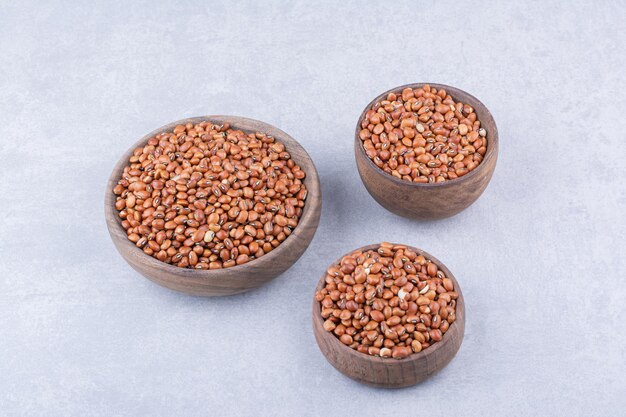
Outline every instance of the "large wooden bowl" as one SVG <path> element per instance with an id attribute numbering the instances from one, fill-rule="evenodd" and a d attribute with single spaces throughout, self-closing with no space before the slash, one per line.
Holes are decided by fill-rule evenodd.
<path id="1" fill-rule="evenodd" d="M 321 351 L 328 361 L 339 371 L 345 375 L 360 382 L 373 386 L 388 388 L 400 388 L 414 385 L 428 378 L 446 366 L 452 359 L 460 348 L 464 336 L 465 322 L 465 312 L 464 301 L 460 286 L 451 272 L 438 260 L 431 255 L 420 249 L 408 246 L 412 250 L 431 260 L 453 281 L 455 290 L 459 294 L 456 306 L 456 321 L 451 324 L 447 332 L 443 335 L 443 339 L 418 353 L 414 353 L 403 359 L 383 358 L 361 353 L 341 343 L 335 335 L 324 330 L 323 326 L 324 320 L 321 314 L 321 304 L 313 298 L 312 314 L 313 330 L 316 340 Z M 322 289 L 325 284 L 325 274 L 323 274 L 317 286 L 315 291 Z M 378 244 L 363 247 L 356 250 L 364 251 L 379 248 Z M 339 263 L 342 257 L 332 264 Z"/>
<path id="2" fill-rule="evenodd" d="M 314 163 L 301 145 L 286 133 L 268 124 L 248 118 L 229 116 L 203 116 L 176 121 L 150 132 L 129 148 L 117 163 L 108 181 L 105 197 L 105 211 L 106 223 L 111 237 L 118 251 L 131 267 L 147 278 L 165 287 L 190 294 L 202 296 L 220 296 L 241 293 L 261 286 L 284 272 L 299 259 L 310 243 L 318 226 L 321 210 L 322 199 L 319 179 Z M 230 123 L 231 127 L 248 133 L 257 131 L 273 136 L 284 145 L 294 160 L 306 174 L 304 182 L 308 191 L 302 215 L 298 224 L 291 235 L 272 251 L 245 264 L 218 270 L 199 270 L 182 268 L 162 262 L 146 254 L 128 240 L 126 231 L 121 227 L 121 220 L 115 207 L 116 197 L 112 190 L 117 183 L 134 150 L 145 145 L 149 139 L 160 133 L 173 130 L 176 125 L 189 123 L 196 124 L 207 120 L 214 124 Z"/>
<path id="3" fill-rule="evenodd" d="M 394 88 L 381 94 L 369 103 L 359 117 L 356 128 L 354 145 L 357 167 L 361 178 L 370 195 L 381 205 L 388 210 L 401 216 L 422 220 L 440 219 L 455 215 L 473 204 L 483 192 L 491 179 L 496 165 L 499 142 L 496 124 L 490 112 L 477 98 L 459 89 L 445 85 L 428 83 L 432 87 L 439 89 L 444 88 L 455 100 L 470 104 L 474 109 L 481 124 L 487 131 L 488 146 L 483 160 L 474 170 L 462 177 L 440 183 L 414 183 L 399 179 L 378 168 L 366 154 L 359 134 L 361 123 L 369 109 L 377 102 L 386 98 L 389 93 L 400 93 L 407 87 L 414 89 L 423 86 L 427 83 L 414 83 Z"/>

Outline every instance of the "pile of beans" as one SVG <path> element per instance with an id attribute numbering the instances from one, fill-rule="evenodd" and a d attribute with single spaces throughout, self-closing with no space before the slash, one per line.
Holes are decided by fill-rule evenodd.
<path id="1" fill-rule="evenodd" d="M 487 149 L 487 132 L 481 125 L 472 106 L 454 100 L 444 89 L 437 89 L 426 85 L 418 89 L 405 88 L 400 95 L 391 92 L 386 99 L 375 103 L 361 122 L 359 136 L 368 157 L 381 169 L 397 178 L 418 183 L 437 183 L 462 177 L 476 168 L 482 161 Z"/>
<path id="2" fill-rule="evenodd" d="M 342 258 L 339 264 L 333 265 L 326 271 L 325 286 L 315 294 L 315 299 L 320 302 L 324 329 L 335 334 L 342 343 L 362 353 L 387 358 L 403 359 L 413 353 L 417 353 L 442 340 L 443 336 L 456 319 L 456 300 L 458 296 L 453 283 L 434 263 L 404 245 L 381 243 L 378 249 L 363 251 L 358 250 Z"/>
<path id="3" fill-rule="evenodd" d="M 247 134 L 242 131 L 231 129 L 228 124 L 219 125 L 203 122 L 198 124 L 178 125 L 170 132 L 160 134 L 150 139 L 144 147 L 135 150 L 113 191 L 117 197 L 115 205 L 130 240 L 146 253 L 161 261 L 184 268 L 211 269 L 225 268 L 246 263 L 273 250 L 291 234 L 301 217 L 308 190 L 303 183 L 305 172 L 293 161 L 283 145 L 270 136 L 260 133 Z"/>

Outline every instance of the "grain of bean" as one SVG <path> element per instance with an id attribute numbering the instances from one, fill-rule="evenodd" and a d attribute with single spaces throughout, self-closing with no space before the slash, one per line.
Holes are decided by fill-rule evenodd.
<path id="1" fill-rule="evenodd" d="M 178 125 L 171 131 L 150 138 L 145 146 L 134 151 L 113 191 L 116 196 L 115 206 L 118 211 L 129 240 L 160 261 L 186 268 L 219 269 L 247 263 L 271 251 L 291 235 L 303 212 L 307 191 L 303 181 L 306 175 L 291 157 L 283 145 L 270 136 L 258 132 L 248 134 L 225 125 L 214 125 L 208 122 L 196 124 Z"/>
<path id="2" fill-rule="evenodd" d="M 433 344 L 441 341 L 455 319 L 455 307 L 458 296 L 453 283 L 437 265 L 403 245 L 396 245 L 384 242 L 376 250 L 356 251 L 343 257 L 339 263 L 327 269 L 324 287 L 315 293 L 315 300 L 321 303 L 324 330 L 335 334 L 342 343 L 361 353 L 388 358 L 401 359 L 420 352 Z"/>
<path id="3" fill-rule="evenodd" d="M 488 133 L 481 125 L 472 106 L 465 103 L 457 102 L 444 90 L 426 85 L 417 89 L 405 88 L 401 94 L 390 93 L 385 99 L 375 103 L 360 122 L 359 136 L 366 154 L 378 167 L 389 174 L 401 179 L 418 183 L 439 183 L 456 179 L 465 175 L 480 165 L 487 149 Z M 459 159 L 449 159 L 456 155 L 462 155 Z"/>

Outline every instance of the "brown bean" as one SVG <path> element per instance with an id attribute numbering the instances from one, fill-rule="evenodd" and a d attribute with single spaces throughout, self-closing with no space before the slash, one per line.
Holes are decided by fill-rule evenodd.
<path id="1" fill-rule="evenodd" d="M 442 337 L 442 333 L 441 330 L 438 329 L 434 329 L 429 332 L 429 334 L 431 339 L 436 342 L 441 341 Z"/>
<path id="2" fill-rule="evenodd" d="M 401 317 L 399 316 L 394 316 L 396 315 L 389 317 L 386 321 L 387 325 L 392 326 L 394 326 L 400 323 L 401 321 Z"/>
<path id="3" fill-rule="evenodd" d="M 371 311 L 370 315 L 372 319 L 373 320 L 377 322 L 381 322 L 386 319 L 385 318 L 384 314 L 381 312 L 376 310 L 372 310 L 374 311 Z"/>
<path id="4" fill-rule="evenodd" d="M 421 352 L 422 348 L 422 344 L 421 342 L 417 340 L 413 340 L 411 343 L 411 348 L 415 354 Z"/>
<path id="5" fill-rule="evenodd" d="M 197 243 L 202 241 L 206 232 L 203 230 L 198 230 L 193 233 L 192 238 L 193 242 Z"/>

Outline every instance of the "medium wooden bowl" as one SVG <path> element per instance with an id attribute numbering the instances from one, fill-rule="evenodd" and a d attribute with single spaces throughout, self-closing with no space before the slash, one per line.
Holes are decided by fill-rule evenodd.
<path id="1" fill-rule="evenodd" d="M 149 133 L 127 150 L 115 166 L 107 184 L 105 198 L 105 211 L 106 223 L 111 237 L 118 251 L 131 267 L 147 278 L 165 287 L 193 295 L 206 296 L 220 296 L 241 293 L 261 286 L 284 272 L 300 258 L 312 240 L 319 222 L 322 200 L 319 178 L 313 161 L 301 145 L 286 133 L 268 124 L 248 118 L 229 116 L 203 116 L 176 121 L 166 125 Z M 115 196 L 112 190 L 117 183 L 134 150 L 145 145 L 149 139 L 160 133 L 173 130 L 176 125 L 190 123 L 196 124 L 207 120 L 214 124 L 230 123 L 231 127 L 246 132 L 262 132 L 273 136 L 284 145 L 294 160 L 306 174 L 304 181 L 308 191 L 307 197 L 301 218 L 293 233 L 275 249 L 259 258 L 242 265 L 216 270 L 199 270 L 182 268 L 162 262 L 146 254 L 127 239 L 127 234 L 121 225 L 121 220 L 115 207 Z"/>
<path id="2" fill-rule="evenodd" d="M 389 93 L 400 93 L 405 88 L 420 88 L 427 83 L 414 83 L 394 88 L 383 93 L 371 101 L 364 110 L 358 120 L 355 133 L 355 156 L 358 170 L 365 187 L 373 198 L 386 209 L 401 216 L 422 220 L 440 219 L 455 215 L 473 204 L 483 192 L 491 179 L 496 165 L 499 142 L 496 124 L 490 112 L 477 98 L 459 89 L 445 85 L 428 83 L 432 87 L 439 89 L 444 88 L 455 100 L 470 104 L 474 108 L 481 126 L 487 130 L 488 148 L 483 160 L 474 170 L 462 177 L 440 183 L 414 183 L 399 179 L 378 168 L 366 154 L 359 136 L 360 124 L 368 110 L 377 102 L 386 98 Z"/>
<path id="3" fill-rule="evenodd" d="M 464 301 L 460 286 L 451 272 L 437 259 L 423 250 L 408 246 L 414 251 L 433 261 L 454 283 L 455 290 L 459 294 L 456 306 L 456 320 L 444 335 L 442 340 L 425 349 L 418 353 L 414 353 L 403 359 L 397 359 L 376 357 L 359 352 L 341 343 L 335 335 L 324 330 L 323 325 L 324 320 L 321 315 L 321 304 L 313 298 L 312 314 L 313 330 L 316 340 L 321 351 L 329 362 L 338 370 L 346 376 L 371 386 L 389 388 L 401 388 L 414 385 L 428 378 L 446 366 L 452 359 L 460 348 L 464 336 L 465 322 L 465 312 Z M 365 251 L 378 248 L 379 244 L 363 246 L 357 250 Z M 317 286 L 315 291 L 322 289 L 325 283 L 325 274 L 323 274 Z M 334 264 L 339 263 L 339 258 Z"/>

